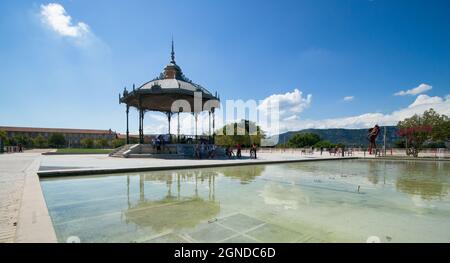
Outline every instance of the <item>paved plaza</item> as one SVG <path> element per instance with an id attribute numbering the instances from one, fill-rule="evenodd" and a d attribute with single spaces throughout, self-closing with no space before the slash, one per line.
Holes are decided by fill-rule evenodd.
<path id="1" fill-rule="evenodd" d="M 32 163 L 35 158 L 36 160 L 36 154 L 22 154 L 18 159 L 16 155 L 4 155 L 0 156 L 0 242 L 13 242 L 17 226 L 18 217 L 25 178 L 25 171 Z"/>

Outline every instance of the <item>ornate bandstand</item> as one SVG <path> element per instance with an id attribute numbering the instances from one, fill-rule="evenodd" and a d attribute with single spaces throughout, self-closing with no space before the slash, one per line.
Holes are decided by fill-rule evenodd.
<path id="1" fill-rule="evenodd" d="M 144 144 L 144 117 L 146 112 L 153 111 L 164 113 L 167 117 L 168 121 L 168 134 L 171 135 L 170 123 L 174 114 L 177 114 L 178 123 L 177 130 L 177 142 L 180 142 L 180 113 L 190 113 L 194 115 L 195 119 L 195 136 L 197 139 L 197 128 L 198 116 L 200 112 L 207 111 L 209 115 L 209 132 L 208 136 L 212 138 L 214 135 L 211 131 L 211 116 L 212 118 L 212 131 L 215 127 L 214 112 L 219 106 L 220 99 L 216 92 L 214 95 L 205 88 L 187 78 L 175 61 L 174 45 L 172 40 L 171 62 L 164 68 L 164 71 L 156 78 L 142 85 L 136 89 L 134 85 L 131 91 L 124 89 L 123 94 L 119 94 L 119 102 L 126 104 L 127 126 L 126 136 L 127 144 L 130 144 L 129 127 L 129 111 L 130 107 L 136 108 L 139 113 L 139 143 Z"/>

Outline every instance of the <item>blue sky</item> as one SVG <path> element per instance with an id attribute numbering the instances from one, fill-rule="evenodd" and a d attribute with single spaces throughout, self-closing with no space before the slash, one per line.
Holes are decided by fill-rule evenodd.
<path id="1" fill-rule="evenodd" d="M 370 126 L 376 123 L 392 124 L 402 118 L 430 107 L 436 108 L 442 113 L 450 114 L 450 2 L 445 0 L 421 1 L 364 0 L 258 1 L 207 1 L 203 0 L 179 1 L 142 1 L 73 0 L 69 1 L 0 1 L 0 62 L 0 125 L 111 129 L 123 132 L 125 128 L 124 105 L 118 105 L 118 95 L 125 86 L 139 85 L 157 76 L 169 61 L 171 36 L 175 38 L 176 60 L 188 77 L 212 91 L 218 91 L 222 99 L 263 100 L 277 99 L 286 106 L 303 105 L 288 112 L 282 130 L 293 130 L 311 127 L 342 127 L 353 128 Z M 60 27 L 51 24 L 43 11 L 51 2 L 65 9 L 64 17 L 71 17 L 71 22 L 57 20 Z M 155 132 L 163 126 L 161 118 L 156 115 L 146 119 L 146 131 Z M 131 114 L 133 130 L 137 130 L 137 114 Z M 393 95 L 404 90 L 403 95 Z"/>

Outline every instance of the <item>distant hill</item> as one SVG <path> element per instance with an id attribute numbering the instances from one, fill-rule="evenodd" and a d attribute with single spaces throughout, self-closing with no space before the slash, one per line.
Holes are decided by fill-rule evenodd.
<path id="1" fill-rule="evenodd" d="M 289 140 L 293 136 L 298 133 L 313 133 L 319 135 L 322 140 L 327 140 L 335 144 L 342 143 L 348 146 L 355 146 L 368 145 L 367 135 L 368 129 L 307 129 L 299 131 L 292 131 L 280 134 L 279 137 L 279 144 L 283 144 Z M 393 145 L 395 141 L 399 140 L 400 138 L 397 134 L 397 128 L 394 126 L 387 126 L 386 138 L 386 142 L 387 146 Z M 377 144 L 382 144 L 383 140 L 384 131 L 384 127 L 381 127 L 381 131 L 377 139 Z"/>

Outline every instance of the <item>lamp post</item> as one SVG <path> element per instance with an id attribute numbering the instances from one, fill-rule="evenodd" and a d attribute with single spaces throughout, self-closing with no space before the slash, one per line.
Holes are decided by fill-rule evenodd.
<path id="1" fill-rule="evenodd" d="M 384 132 L 383 141 L 384 139 L 383 152 L 384 156 L 386 156 L 386 142 L 387 132 L 387 128 L 388 127 L 384 126 Z"/>

